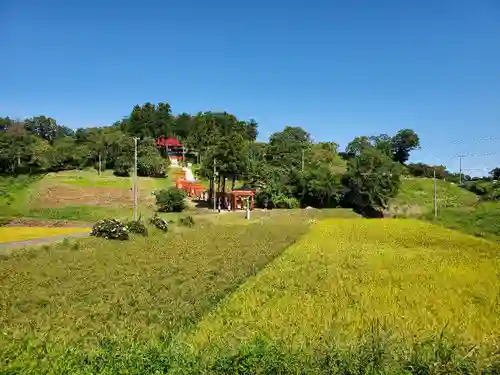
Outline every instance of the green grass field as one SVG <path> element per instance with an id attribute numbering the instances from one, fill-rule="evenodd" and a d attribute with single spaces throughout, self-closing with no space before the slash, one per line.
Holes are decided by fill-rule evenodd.
<path id="1" fill-rule="evenodd" d="M 276 352 L 298 362 L 298 366 L 304 366 L 319 353 L 340 353 L 361 348 L 370 340 L 384 340 L 377 343 L 384 352 L 378 369 L 403 373 L 402 362 L 412 360 L 411 351 L 415 344 L 438 338 L 443 332 L 465 348 L 461 355 L 467 355 L 467 350 L 476 346 L 475 355 L 482 360 L 481 365 L 486 366 L 488 356 L 493 355 L 500 336 L 500 304 L 498 298 L 500 287 L 499 262 L 499 245 L 422 222 L 411 220 L 353 220 L 337 219 L 323 221 L 269 266 L 242 286 L 215 311 L 207 315 L 194 330 L 185 335 L 185 344 L 192 350 L 200 369 L 209 368 L 215 373 L 227 366 L 248 366 L 257 372 L 277 361 Z"/>
<path id="2" fill-rule="evenodd" d="M 99 176 L 95 170 L 76 170 L 53 173 L 38 177 L 21 176 L 14 178 L 0 177 L 0 216 L 7 217 L 28 217 L 42 219 L 51 219 L 93 221 L 107 217 L 131 218 L 132 208 L 132 178 L 114 176 L 111 171 L 105 171 Z M 156 178 L 139 177 L 138 186 L 140 194 L 139 205 L 139 211 L 145 215 L 152 214 L 154 207 L 154 199 L 151 195 L 152 191 L 172 186 L 173 182 L 170 178 Z M 47 196 L 47 192 L 51 189 L 56 189 L 52 196 Z M 61 202 L 56 200 L 62 196 Z"/>

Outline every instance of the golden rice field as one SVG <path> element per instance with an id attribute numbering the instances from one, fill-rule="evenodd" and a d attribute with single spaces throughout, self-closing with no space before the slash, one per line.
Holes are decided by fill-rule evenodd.
<path id="1" fill-rule="evenodd" d="M 59 228 L 51 227 L 0 227 L 0 243 L 5 243 L 9 242 L 29 240 L 54 236 L 69 235 L 77 233 L 83 233 L 90 232 L 89 228 L 61 227 Z"/>
<path id="2" fill-rule="evenodd" d="M 0 373 L 47 374 L 388 374 L 500 374 L 500 248 L 498 244 L 419 221 L 407 219 L 351 219 L 352 214 L 345 210 L 292 210 L 255 213 L 251 220 L 236 220 L 228 215 L 197 220 L 195 228 L 173 228 L 166 234 L 152 230 L 149 237 L 138 236 L 122 243 L 93 238 L 11 255 L 0 262 L 0 353 Z"/>
<path id="3" fill-rule="evenodd" d="M 396 219 L 370 220 L 328 219 L 319 223 L 280 257 L 258 274 L 247 281 L 218 308 L 203 319 L 195 330 L 185 335 L 184 341 L 197 357 L 214 359 L 223 355 L 233 355 L 263 338 L 290 352 L 317 351 L 332 345 L 342 348 L 357 346 L 364 336 L 373 334 L 374 328 L 400 347 L 438 337 L 443 333 L 477 352 L 492 354 L 500 339 L 500 248 L 497 244 L 432 225 L 421 221 Z"/>

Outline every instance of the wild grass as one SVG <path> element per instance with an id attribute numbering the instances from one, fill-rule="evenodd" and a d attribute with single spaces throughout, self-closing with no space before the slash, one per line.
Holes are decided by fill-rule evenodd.
<path id="1" fill-rule="evenodd" d="M 434 188 L 432 179 L 415 178 L 402 180 L 402 185 L 397 197 L 391 203 L 389 210 L 390 214 L 397 217 L 411 217 L 420 218 L 442 226 L 480 237 L 500 241 L 500 203 L 494 202 L 479 202 L 475 194 L 448 182 L 437 180 L 437 205 L 438 217 L 434 218 Z"/>
<path id="2" fill-rule="evenodd" d="M 390 204 L 394 207 L 400 207 L 419 208 L 417 214 L 424 214 L 433 210 L 434 194 L 434 183 L 432 179 L 422 178 L 413 178 L 411 179 L 402 179 L 401 186 L 397 196 Z M 445 209 L 452 207 L 456 207 L 473 206 L 477 201 L 476 195 L 451 183 L 437 179 L 437 198 L 438 208 Z"/>
<path id="3" fill-rule="evenodd" d="M 64 228 L 30 227 L 0 227 L 0 243 L 28 240 L 37 238 L 41 238 L 53 236 L 67 235 L 77 233 L 81 233 L 90 232 L 89 228 Z"/>
<path id="4" fill-rule="evenodd" d="M 311 220 L 297 212 L 273 218 L 268 217 L 246 224 L 244 219 L 215 224 L 210 220 L 197 220 L 195 228 L 176 228 L 167 234 L 151 229 L 150 237 L 135 236 L 132 241 L 117 242 L 91 238 L 78 241 L 79 246 L 64 244 L 13 254 L 0 262 L 0 324 L 2 331 L 0 338 L 0 372 L 13 373 L 153 373 L 157 365 L 163 372 L 175 355 L 165 358 L 171 338 L 181 330 L 191 327 L 205 314 L 249 277 L 254 275 L 309 229 Z"/>
<path id="5" fill-rule="evenodd" d="M 44 177 L 41 175 L 22 175 L 16 177 L 4 176 L 0 176 L 0 214 L 5 217 L 10 216 L 18 216 L 26 210 L 26 202 L 28 202 L 34 186 Z"/>
<path id="6" fill-rule="evenodd" d="M 496 202 L 480 202 L 473 206 L 457 207 L 447 209 L 439 211 L 437 219 L 431 214 L 426 215 L 427 220 L 444 226 L 453 229 L 462 231 L 476 236 L 498 241 L 500 241 L 500 203 Z"/>
<path id="7" fill-rule="evenodd" d="M 448 348 L 448 359 L 439 362 L 460 367 L 460 359 L 472 359 L 474 372 L 479 368 L 485 368 L 498 349 L 500 333 L 500 302 L 499 245 L 416 220 L 356 220 L 334 219 L 321 222 L 269 266 L 245 283 L 218 308 L 204 317 L 193 332 L 184 335 L 184 342 L 202 370 L 229 358 L 227 374 L 249 358 L 259 362 L 254 355 L 245 356 L 260 340 L 293 358 L 293 362 L 316 366 L 330 355 L 337 356 L 347 355 L 351 361 L 363 361 L 362 353 L 370 355 L 370 340 L 383 338 L 384 344 L 378 351 L 383 372 L 392 373 L 460 373 L 456 368 L 439 372 L 432 371 L 432 351 L 444 345 Z M 405 369 L 405 362 L 423 365 L 420 371 Z M 332 370 L 334 363 L 346 365 L 346 358 L 319 368 Z M 362 366 L 365 370 L 339 373 L 380 373 Z"/>

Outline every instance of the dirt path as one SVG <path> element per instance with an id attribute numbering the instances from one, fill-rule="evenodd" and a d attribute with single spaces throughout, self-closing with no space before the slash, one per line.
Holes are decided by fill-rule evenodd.
<path id="1" fill-rule="evenodd" d="M 0 254 L 4 254 L 9 253 L 13 249 L 26 247 L 31 246 L 35 246 L 43 244 L 53 243 L 62 241 L 66 238 L 79 238 L 86 237 L 90 235 L 90 233 L 72 233 L 74 234 L 61 235 L 39 238 L 28 240 L 0 243 Z"/>

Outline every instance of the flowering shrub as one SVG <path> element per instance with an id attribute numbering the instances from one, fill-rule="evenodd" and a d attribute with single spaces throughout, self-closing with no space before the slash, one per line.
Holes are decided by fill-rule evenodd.
<path id="1" fill-rule="evenodd" d="M 168 222 L 164 219 L 155 214 L 149 221 L 152 224 L 159 229 L 165 232 L 169 231 L 168 230 Z"/>
<path id="2" fill-rule="evenodd" d="M 129 230 L 126 224 L 121 222 L 117 219 L 106 219 L 98 221 L 92 228 L 91 236 L 102 237 L 109 239 L 128 240 L 129 236 Z"/>

